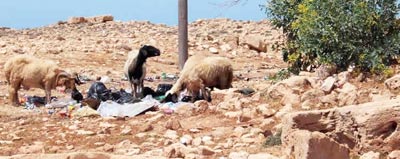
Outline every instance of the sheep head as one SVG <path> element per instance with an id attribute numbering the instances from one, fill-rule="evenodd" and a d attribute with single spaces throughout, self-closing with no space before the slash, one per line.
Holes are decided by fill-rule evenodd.
<path id="1" fill-rule="evenodd" d="M 83 83 L 80 81 L 77 73 L 75 73 L 72 75 L 64 71 L 60 70 L 56 70 L 56 76 L 55 87 L 65 87 L 65 91 L 73 90 L 77 90 L 75 84 L 77 84 L 79 85 Z"/>
<path id="2" fill-rule="evenodd" d="M 145 57 L 149 57 L 160 56 L 160 50 L 153 46 L 149 45 L 145 45 L 141 47 L 139 51 L 141 55 L 142 54 Z"/>
<path id="3" fill-rule="evenodd" d="M 162 102 L 161 103 L 169 102 L 173 102 L 174 103 L 178 102 L 178 97 L 177 93 L 173 93 L 169 91 L 166 93 L 166 94 L 164 99 L 160 101 Z"/>

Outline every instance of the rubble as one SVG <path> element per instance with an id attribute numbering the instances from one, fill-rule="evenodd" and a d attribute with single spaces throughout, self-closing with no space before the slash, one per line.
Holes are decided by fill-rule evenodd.
<path id="1" fill-rule="evenodd" d="M 400 112 L 400 100 L 396 99 L 382 102 L 374 102 L 357 105 L 347 106 L 338 108 L 314 111 L 308 111 L 292 113 L 285 116 L 282 123 L 283 127 L 282 137 L 283 145 L 287 155 L 293 154 L 295 152 L 290 151 L 293 144 L 305 134 L 312 134 L 318 132 L 324 132 L 323 136 L 324 140 L 329 140 L 337 145 L 338 151 L 342 149 L 340 145 L 344 145 L 356 152 L 364 153 L 369 151 L 373 151 L 383 153 L 387 153 L 399 149 L 399 144 L 396 144 L 399 138 L 399 133 L 397 133 L 397 126 L 400 119 L 396 114 Z M 331 147 L 324 150 L 318 150 L 319 152 L 324 151 L 330 151 Z"/>
<path id="2" fill-rule="evenodd" d="M 40 106 L 32 110 L 25 110 L 21 107 L 9 107 L 7 100 L 7 82 L 0 78 L 0 103 L 3 107 L 0 112 L 0 155 L 7 156 L 18 155 L 13 158 L 76 158 L 80 157 L 129 158 L 166 158 L 171 157 L 194 158 L 218 158 L 224 156 L 230 158 L 277 158 L 285 155 L 281 149 L 287 145 L 286 137 L 296 135 L 288 132 L 299 129 L 306 131 L 303 135 L 311 142 L 319 144 L 323 142 L 333 147 L 319 151 L 329 153 L 329 150 L 337 150 L 342 157 L 347 157 L 343 145 L 361 154 L 373 151 L 382 154 L 389 154 L 394 159 L 397 153 L 395 139 L 398 139 L 395 131 L 390 136 L 390 131 L 397 128 L 397 119 L 395 115 L 386 115 L 389 110 L 394 114 L 398 111 L 397 106 L 389 107 L 392 98 L 398 98 L 396 94 L 383 89 L 384 85 L 365 80 L 361 83 L 350 77 L 348 72 L 338 73 L 338 78 L 322 87 L 324 78 L 335 78 L 330 71 L 323 79 L 316 73 L 302 72 L 301 76 L 292 76 L 288 79 L 280 81 L 271 81 L 263 77 L 287 67 L 286 63 L 282 61 L 280 50 L 271 49 L 274 44 L 282 45 L 284 41 L 282 30 L 273 28 L 268 20 L 263 20 L 258 22 L 223 19 L 206 19 L 189 23 L 189 55 L 202 54 L 206 56 L 222 56 L 230 58 L 234 64 L 234 75 L 233 88 L 225 90 L 214 89 L 211 94 L 213 100 L 209 102 L 202 100 L 176 109 L 170 114 L 159 109 L 160 103 L 154 102 L 148 112 L 138 111 L 130 117 L 126 117 L 126 112 L 135 111 L 129 108 L 100 117 L 98 107 L 102 102 L 85 100 L 73 107 L 63 103 L 62 108 L 68 108 L 74 111 L 70 117 L 61 116 L 58 111 L 50 111 Z M 97 16 L 95 17 L 72 17 L 68 21 L 38 28 L 24 29 L 0 29 L 0 63 L 3 63 L 12 56 L 19 54 L 31 54 L 44 59 L 51 59 L 70 72 L 78 72 L 86 83 L 77 87 L 84 94 L 96 79 L 107 83 L 108 88 L 114 92 L 123 89 L 127 92 L 131 91 L 122 70 L 128 52 L 137 49 L 143 44 L 151 44 L 157 46 L 162 52 L 161 56 L 147 61 L 147 76 L 144 85 L 151 88 L 156 88 L 158 84 L 173 84 L 180 72 L 177 66 L 178 59 L 177 48 L 177 27 L 151 23 L 147 21 L 130 21 L 126 22 L 114 21 L 113 16 Z M 302 115 L 286 123 L 284 115 L 297 112 L 301 110 L 312 110 L 310 114 Z M 375 107 L 355 106 L 350 110 L 346 105 L 364 103 L 372 100 L 381 101 Z M 20 90 L 27 95 L 41 93 L 36 90 Z M 280 145 L 280 129 L 284 130 L 282 136 L 284 146 Z M 264 144 L 272 137 L 273 147 Z M 53 92 L 56 97 L 66 97 L 60 92 Z M 304 147 L 304 150 L 310 150 L 319 147 Z M 19 155 L 24 152 L 36 154 Z M 162 78 L 164 72 L 167 78 Z M 297 144 L 306 145 L 306 142 Z"/>

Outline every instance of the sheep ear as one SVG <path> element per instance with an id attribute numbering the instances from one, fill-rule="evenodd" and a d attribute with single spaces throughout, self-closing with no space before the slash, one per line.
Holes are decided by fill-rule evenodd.
<path id="1" fill-rule="evenodd" d="M 56 70 L 56 75 L 57 73 L 56 78 L 56 85 L 59 86 L 65 84 L 66 78 L 67 80 L 70 76 L 69 74 L 61 70 Z"/>
<path id="2" fill-rule="evenodd" d="M 74 72 L 73 74 L 73 78 L 76 84 L 79 85 L 84 84 L 80 79 L 78 73 Z"/>
<path id="3" fill-rule="evenodd" d="M 143 48 L 139 50 L 141 51 L 143 55 L 147 57 L 148 55 L 148 50 L 147 52 L 146 48 L 142 47 Z"/>

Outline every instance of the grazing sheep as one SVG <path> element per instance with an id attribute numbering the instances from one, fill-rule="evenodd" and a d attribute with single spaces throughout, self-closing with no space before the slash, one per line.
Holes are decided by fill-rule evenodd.
<path id="1" fill-rule="evenodd" d="M 145 77 L 146 73 L 146 62 L 147 58 L 157 56 L 159 56 L 161 51 L 153 46 L 147 45 L 143 45 L 138 52 L 135 52 L 131 51 L 128 56 L 128 58 L 124 66 L 124 69 L 125 75 L 128 79 L 130 83 L 132 91 L 132 95 L 136 98 L 143 97 L 142 93 L 144 85 L 143 86 L 143 81 Z"/>
<path id="2" fill-rule="evenodd" d="M 178 80 L 173 86 L 166 94 L 166 100 L 171 100 L 176 102 L 178 93 L 186 88 L 189 92 L 192 97 L 190 101 L 194 102 L 196 96 L 199 96 L 200 90 L 204 97 L 207 101 L 211 101 L 210 93 L 206 89 L 205 87 L 208 87 L 212 89 L 215 87 L 221 89 L 227 89 L 231 87 L 233 76 L 233 69 L 230 60 L 226 58 L 222 57 L 206 57 L 192 56 L 187 60 Z"/>
<path id="3" fill-rule="evenodd" d="M 4 66 L 5 76 L 9 85 L 9 90 L 10 102 L 15 106 L 19 105 L 18 94 L 18 90 L 22 87 L 27 90 L 30 88 L 40 88 L 45 90 L 46 98 L 46 103 L 51 103 L 51 90 L 57 88 L 55 87 L 64 86 L 66 90 L 76 90 L 75 83 L 80 84 L 79 80 L 75 77 L 62 70 L 53 62 L 40 59 L 34 57 L 29 55 L 19 55 L 9 59 Z"/>

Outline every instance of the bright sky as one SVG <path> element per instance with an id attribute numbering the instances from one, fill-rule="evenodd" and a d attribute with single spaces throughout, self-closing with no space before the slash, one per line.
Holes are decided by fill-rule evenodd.
<path id="1" fill-rule="evenodd" d="M 134 20 L 142 21 L 147 20 L 154 23 L 161 23 L 169 25 L 177 25 L 178 4 L 178 0 L 61 0 L 3 0 L 0 4 L 0 26 L 15 28 L 27 28 L 38 27 L 53 24 L 60 20 L 66 20 L 72 16 L 90 16 L 110 14 L 114 16 L 115 20 L 127 21 Z M 221 17 L 229 18 L 239 20 L 260 20 L 266 17 L 264 13 L 259 6 L 265 4 L 267 0 L 243 0 L 243 2 L 232 7 L 222 7 L 217 5 L 230 0 L 188 0 L 189 6 L 189 22 L 199 19 L 205 19 Z"/>

